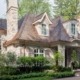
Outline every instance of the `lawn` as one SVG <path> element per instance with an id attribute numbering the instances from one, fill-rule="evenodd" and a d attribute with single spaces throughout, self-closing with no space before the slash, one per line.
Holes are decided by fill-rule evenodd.
<path id="1" fill-rule="evenodd" d="M 22 79 L 19 80 L 52 80 L 52 78 L 50 77 L 36 77 L 32 78 Z"/>

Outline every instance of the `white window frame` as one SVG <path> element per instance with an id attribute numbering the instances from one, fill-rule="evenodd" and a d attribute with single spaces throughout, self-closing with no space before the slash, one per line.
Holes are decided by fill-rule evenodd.
<path id="1" fill-rule="evenodd" d="M 49 30 L 48 25 L 47 25 L 43 23 L 42 25 L 41 23 L 41 35 L 44 36 L 49 36 Z"/>
<path id="2" fill-rule="evenodd" d="M 44 56 L 43 57 L 45 56 L 45 52 L 44 49 L 40 48 L 34 48 L 34 57 L 40 56 Z M 37 56 L 35 56 L 35 55 L 36 55 Z"/>
<path id="3" fill-rule="evenodd" d="M 74 35 L 76 34 L 76 27 L 74 23 L 72 23 L 71 26 L 71 34 Z"/>

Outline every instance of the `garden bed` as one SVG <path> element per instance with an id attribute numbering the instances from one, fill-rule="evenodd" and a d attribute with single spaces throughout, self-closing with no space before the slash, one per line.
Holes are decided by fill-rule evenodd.
<path id="1" fill-rule="evenodd" d="M 61 72 L 57 73 L 59 72 L 55 73 L 47 73 L 42 72 L 38 73 L 31 73 L 27 74 L 15 75 L 6 75 L 0 76 L 0 80 L 15 80 L 26 79 L 33 78 L 37 77 L 35 78 L 40 77 L 44 77 L 48 76 L 49 77 L 58 78 L 71 77 L 75 75 L 75 73 L 73 72 Z"/>

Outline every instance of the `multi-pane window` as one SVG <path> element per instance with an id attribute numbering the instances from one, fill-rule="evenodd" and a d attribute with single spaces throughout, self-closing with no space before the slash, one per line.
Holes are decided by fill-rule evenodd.
<path id="1" fill-rule="evenodd" d="M 40 56 L 44 56 L 44 49 L 35 48 L 34 51 L 34 57 Z"/>
<path id="2" fill-rule="evenodd" d="M 47 29 L 46 24 L 42 24 L 42 27 L 41 31 L 42 35 L 47 35 Z"/>
<path id="3" fill-rule="evenodd" d="M 75 24 L 71 24 L 71 33 L 75 35 Z"/>

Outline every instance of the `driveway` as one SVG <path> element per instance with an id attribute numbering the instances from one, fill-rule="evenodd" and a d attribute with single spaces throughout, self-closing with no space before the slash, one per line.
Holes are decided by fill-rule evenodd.
<path id="1" fill-rule="evenodd" d="M 80 80 L 80 77 L 69 77 L 71 78 L 67 78 L 55 79 L 53 80 Z"/>

